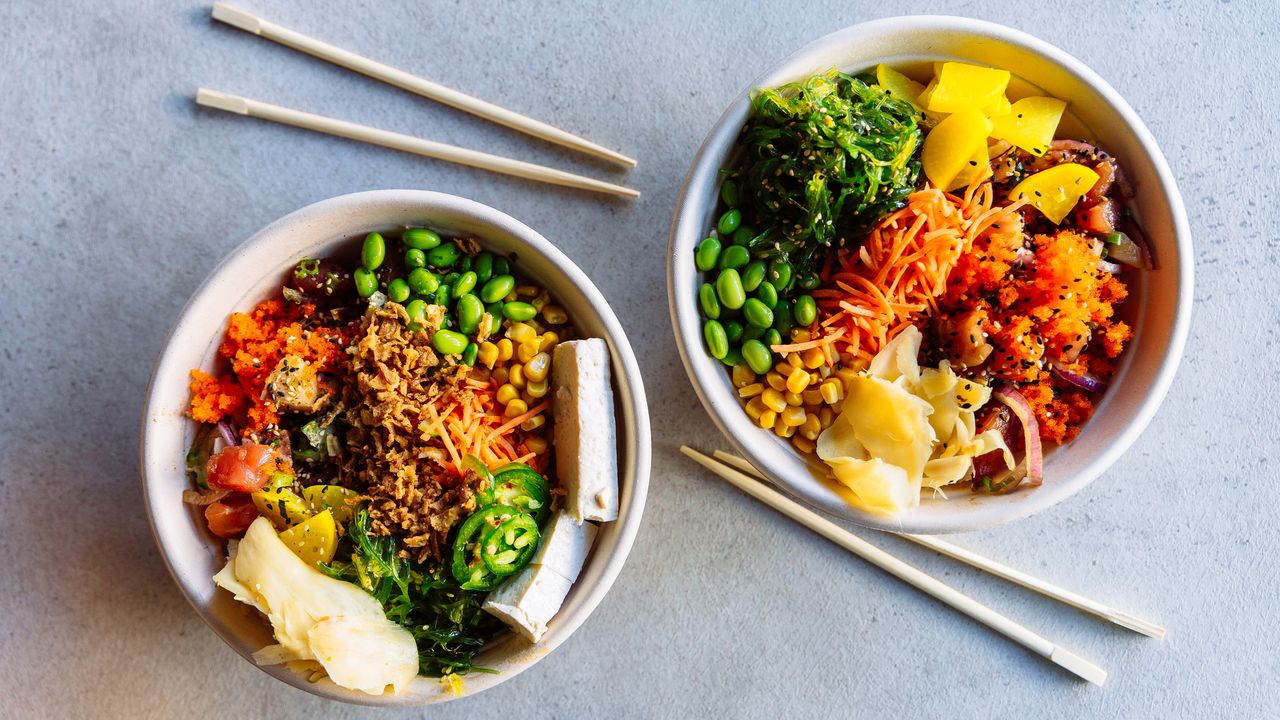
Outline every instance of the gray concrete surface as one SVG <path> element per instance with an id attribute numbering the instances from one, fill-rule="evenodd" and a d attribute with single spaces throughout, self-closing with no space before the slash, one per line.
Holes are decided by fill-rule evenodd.
<path id="1" fill-rule="evenodd" d="M 629 3 L 597 8 L 574 2 L 245 2 L 270 17 L 618 147 L 641 159 L 628 176 L 214 24 L 202 4 L 163 2 L 0 2 L 0 334 L 0 718 L 703 717 L 1276 717 L 1280 505 L 1277 501 L 1277 234 L 1275 105 L 1280 102 L 1280 13 L 1273 2 L 1058 3 L 1031 12 L 1020 2 L 776 2 L 748 8 L 708 2 Z M 881 15 L 940 11 L 1004 21 L 1041 36 L 1084 59 L 1120 90 L 1152 127 L 1182 185 L 1195 235 L 1198 282 L 1192 338 L 1178 380 L 1154 423 L 1123 460 L 1084 493 L 1030 520 L 958 542 L 1166 624 L 1165 642 L 1139 638 L 888 537 L 874 541 L 1104 665 L 1113 673 L 1106 687 L 1089 687 L 733 492 L 677 455 L 679 440 L 713 448 L 720 442 L 689 389 L 669 330 L 660 257 L 678 187 L 697 144 L 727 101 L 770 61 L 829 30 Z M 575 637 L 534 669 L 491 692 L 441 708 L 386 714 L 329 703 L 277 683 L 236 657 L 190 610 L 163 569 L 142 513 L 135 437 L 148 370 L 177 309 L 221 255 L 265 223 L 312 201 L 356 190 L 399 187 L 437 189 L 475 198 L 521 218 L 558 243 L 594 278 L 621 316 L 647 376 L 656 439 L 654 471 L 644 528 L 615 588 Z M 199 84 L 632 183 L 645 192 L 640 203 L 610 202 L 194 108 L 190 98 Z"/>

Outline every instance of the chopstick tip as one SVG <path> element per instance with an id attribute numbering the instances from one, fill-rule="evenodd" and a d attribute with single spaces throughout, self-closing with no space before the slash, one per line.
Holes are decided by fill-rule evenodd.
<path id="1" fill-rule="evenodd" d="M 1049 657 L 1051 661 L 1081 678 L 1089 682 L 1100 686 L 1104 684 L 1108 674 L 1104 669 L 1064 648 L 1055 646 Z"/>

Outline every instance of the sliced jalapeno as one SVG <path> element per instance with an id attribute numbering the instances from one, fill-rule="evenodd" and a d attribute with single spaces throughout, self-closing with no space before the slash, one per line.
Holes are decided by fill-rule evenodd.
<path id="1" fill-rule="evenodd" d="M 521 514 L 510 517 L 487 533 L 482 544 L 481 557 L 484 564 L 490 572 L 499 577 L 506 577 L 522 569 L 531 559 L 538 546 L 539 540 L 538 525 L 534 518 L 527 514 Z"/>
<path id="2" fill-rule="evenodd" d="M 483 541 L 489 531 L 499 526 L 507 519 L 520 514 L 519 510 L 508 506 L 491 505 L 472 514 L 461 524 L 453 544 L 452 561 L 452 573 L 463 589 L 487 591 L 496 586 L 502 578 L 490 570 L 482 558 Z"/>

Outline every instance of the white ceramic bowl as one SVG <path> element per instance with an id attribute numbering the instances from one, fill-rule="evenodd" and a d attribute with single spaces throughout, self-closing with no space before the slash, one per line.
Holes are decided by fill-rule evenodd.
<path id="1" fill-rule="evenodd" d="M 778 484 L 812 506 L 869 527 L 915 533 L 944 533 L 974 530 L 1023 518 L 1067 498 L 1096 478 L 1128 448 L 1149 422 L 1171 383 L 1188 334 L 1192 296 L 1192 250 L 1185 210 L 1169 167 L 1148 130 L 1129 105 L 1105 81 L 1078 60 L 1059 49 L 1022 32 L 989 22 L 943 16 L 916 16 L 884 19 L 853 26 L 818 39 L 768 70 L 737 96 L 710 132 L 696 156 L 680 196 L 671 231 L 668 258 L 668 290 L 673 324 L 685 368 L 707 411 L 739 450 Z M 716 211 L 720 170 L 729 161 L 739 132 L 748 117 L 750 90 L 803 79 L 834 67 L 850 72 L 865 71 L 880 63 L 901 66 L 936 60 L 960 60 L 1007 69 L 1043 93 L 1070 103 L 1064 129 L 1081 130 L 1117 157 L 1138 191 L 1134 204 L 1160 265 L 1154 272 L 1130 274 L 1131 297 L 1126 304 L 1136 331 L 1111 387 L 1077 440 L 1046 455 L 1045 485 L 1004 495 L 964 496 L 950 500 L 926 498 L 918 508 L 892 519 L 869 514 L 850 507 L 840 488 L 802 460 L 788 443 L 755 426 L 739 404 L 724 367 L 704 351 L 696 296 L 700 281 L 693 259 L 695 246 L 711 229 Z"/>
<path id="2" fill-rule="evenodd" d="M 465 676 L 465 697 L 498 684 L 527 669 L 566 640 L 588 617 L 615 581 L 635 539 L 643 510 L 649 477 L 651 444 L 648 414 L 639 368 L 620 324 L 600 292 L 572 261 L 534 230 L 503 213 L 473 201 L 440 193 L 410 190 L 388 190 L 340 196 L 308 206 L 273 223 L 241 245 L 211 273 L 180 314 L 153 371 L 143 420 L 141 458 L 147 508 L 155 539 L 174 578 L 197 612 L 228 644 L 248 660 L 251 653 L 272 642 L 269 623 L 254 610 L 217 589 L 210 578 L 225 562 L 222 543 L 206 532 L 201 515 L 181 502 L 181 492 L 189 485 L 183 467 L 194 424 L 183 415 L 189 396 L 187 386 L 190 368 L 211 369 L 229 312 L 248 310 L 278 290 L 287 270 L 302 258 L 329 256 L 370 231 L 387 231 L 415 224 L 475 235 L 487 249 L 513 254 L 517 269 L 546 286 L 585 336 L 605 338 L 611 352 L 618 430 L 621 507 L 618 521 L 602 525 L 587 564 L 543 640 L 535 646 L 511 634 L 479 655 L 478 664 L 498 670 L 497 674 L 476 673 Z M 339 687 L 326 678 L 315 684 L 283 665 L 262 668 L 275 677 L 314 694 L 349 702 L 374 705 L 418 705 L 451 699 L 437 680 L 419 677 L 406 693 L 376 697 Z"/>

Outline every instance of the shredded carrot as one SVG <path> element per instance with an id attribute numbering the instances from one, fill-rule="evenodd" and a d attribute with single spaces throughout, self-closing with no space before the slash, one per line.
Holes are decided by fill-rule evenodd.
<path id="1" fill-rule="evenodd" d="M 833 342 L 843 336 L 845 330 L 840 329 L 831 334 L 804 342 L 789 344 L 770 345 L 772 351 L 778 353 L 786 353 L 802 351 L 816 347 L 821 347 L 828 346 Z"/>
<path id="2" fill-rule="evenodd" d="M 499 435 L 503 435 L 516 427 L 525 421 L 537 415 L 551 406 L 551 400 L 545 400 L 519 416 L 510 419 L 494 432 Z"/>
<path id="3" fill-rule="evenodd" d="M 825 290 L 813 294 L 825 316 L 820 325 L 828 329 L 827 336 L 855 365 L 866 365 L 885 344 L 926 313 L 937 312 L 937 298 L 945 292 L 949 274 L 971 247 L 974 240 L 1005 220 L 1014 221 L 1019 204 L 994 208 L 989 169 L 976 176 L 961 198 L 929 185 L 907 197 L 906 206 L 881 220 L 857 250 L 840 250 L 825 277 Z M 802 344 L 787 347 L 787 351 L 817 346 Z"/>

